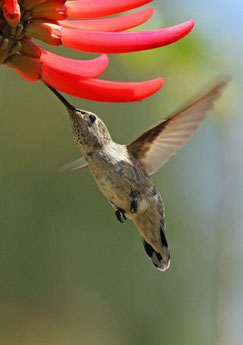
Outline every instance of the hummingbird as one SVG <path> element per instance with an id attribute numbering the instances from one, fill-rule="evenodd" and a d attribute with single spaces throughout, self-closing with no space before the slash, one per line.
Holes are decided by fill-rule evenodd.
<path id="1" fill-rule="evenodd" d="M 137 228 L 142 239 L 143 245 L 146 253 L 156 268 L 164 272 L 170 265 L 170 253 L 165 230 L 165 214 L 163 202 L 159 192 L 152 180 L 151 175 L 164 165 L 192 136 L 206 118 L 228 81 L 225 77 L 215 82 L 212 86 L 163 121 L 144 132 L 139 138 L 127 145 L 122 145 L 113 141 L 110 134 L 103 121 L 95 114 L 89 111 L 79 109 L 70 104 L 58 91 L 47 85 L 65 106 L 69 114 L 74 142 L 82 153 L 82 157 L 60 169 L 60 171 L 74 170 L 88 166 L 100 190 L 116 210 L 115 215 L 119 222 L 123 222 L 128 218 L 132 220 Z"/>

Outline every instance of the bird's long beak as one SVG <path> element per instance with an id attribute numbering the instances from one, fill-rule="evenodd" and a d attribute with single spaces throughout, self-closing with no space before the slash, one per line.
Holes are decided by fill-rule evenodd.
<path id="1" fill-rule="evenodd" d="M 57 90 L 46 84 L 46 85 L 60 100 L 65 106 L 67 109 L 70 115 L 73 115 L 77 110 L 74 106 L 69 103 Z"/>

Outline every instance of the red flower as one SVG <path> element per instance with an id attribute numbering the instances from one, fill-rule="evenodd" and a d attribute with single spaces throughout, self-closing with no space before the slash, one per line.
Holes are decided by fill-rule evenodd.
<path id="1" fill-rule="evenodd" d="M 140 32 L 120 32 L 139 25 L 147 21 L 153 15 L 153 7 L 144 9 L 134 13 L 121 16 L 102 19 L 97 18 L 113 15 L 139 7 L 148 3 L 153 0 L 74 0 L 70 1 L 62 0 L 18 0 L 0 0 L 0 53 L 0 64 L 5 64 L 14 69 L 25 78 L 31 81 L 41 80 L 45 83 L 65 93 L 92 100 L 111 102 L 125 102 L 141 100 L 151 95 L 160 89 L 163 83 L 162 78 L 136 83 L 125 83 L 108 81 L 96 78 L 100 76 L 108 66 L 108 57 L 104 53 L 122 53 L 140 51 L 164 46 L 181 39 L 191 31 L 194 25 L 193 20 L 169 28 Z M 62 57 L 49 52 L 35 43 L 33 37 L 54 46 L 63 45 L 83 52 L 100 53 L 104 54 L 92 60 L 75 60 Z"/>

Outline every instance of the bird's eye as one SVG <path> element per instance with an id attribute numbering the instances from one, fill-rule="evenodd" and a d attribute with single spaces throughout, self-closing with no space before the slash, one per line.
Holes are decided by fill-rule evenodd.
<path id="1" fill-rule="evenodd" d="M 92 124 L 93 123 L 96 121 L 96 116 L 92 114 L 90 116 L 89 114 L 89 118 Z"/>

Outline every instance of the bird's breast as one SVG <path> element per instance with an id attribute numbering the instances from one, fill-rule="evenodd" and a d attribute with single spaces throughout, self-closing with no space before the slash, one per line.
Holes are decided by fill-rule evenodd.
<path id="1" fill-rule="evenodd" d="M 92 156 L 92 160 L 89 162 L 89 166 L 99 188 L 106 197 L 116 208 L 120 208 L 130 214 L 131 197 L 132 191 L 137 191 L 141 200 L 139 204 L 139 209 L 142 213 L 148 207 L 148 203 L 143 197 L 147 190 L 151 188 L 152 182 L 148 175 L 141 170 L 133 161 L 131 161 L 129 156 L 122 146 L 97 152 Z"/>

